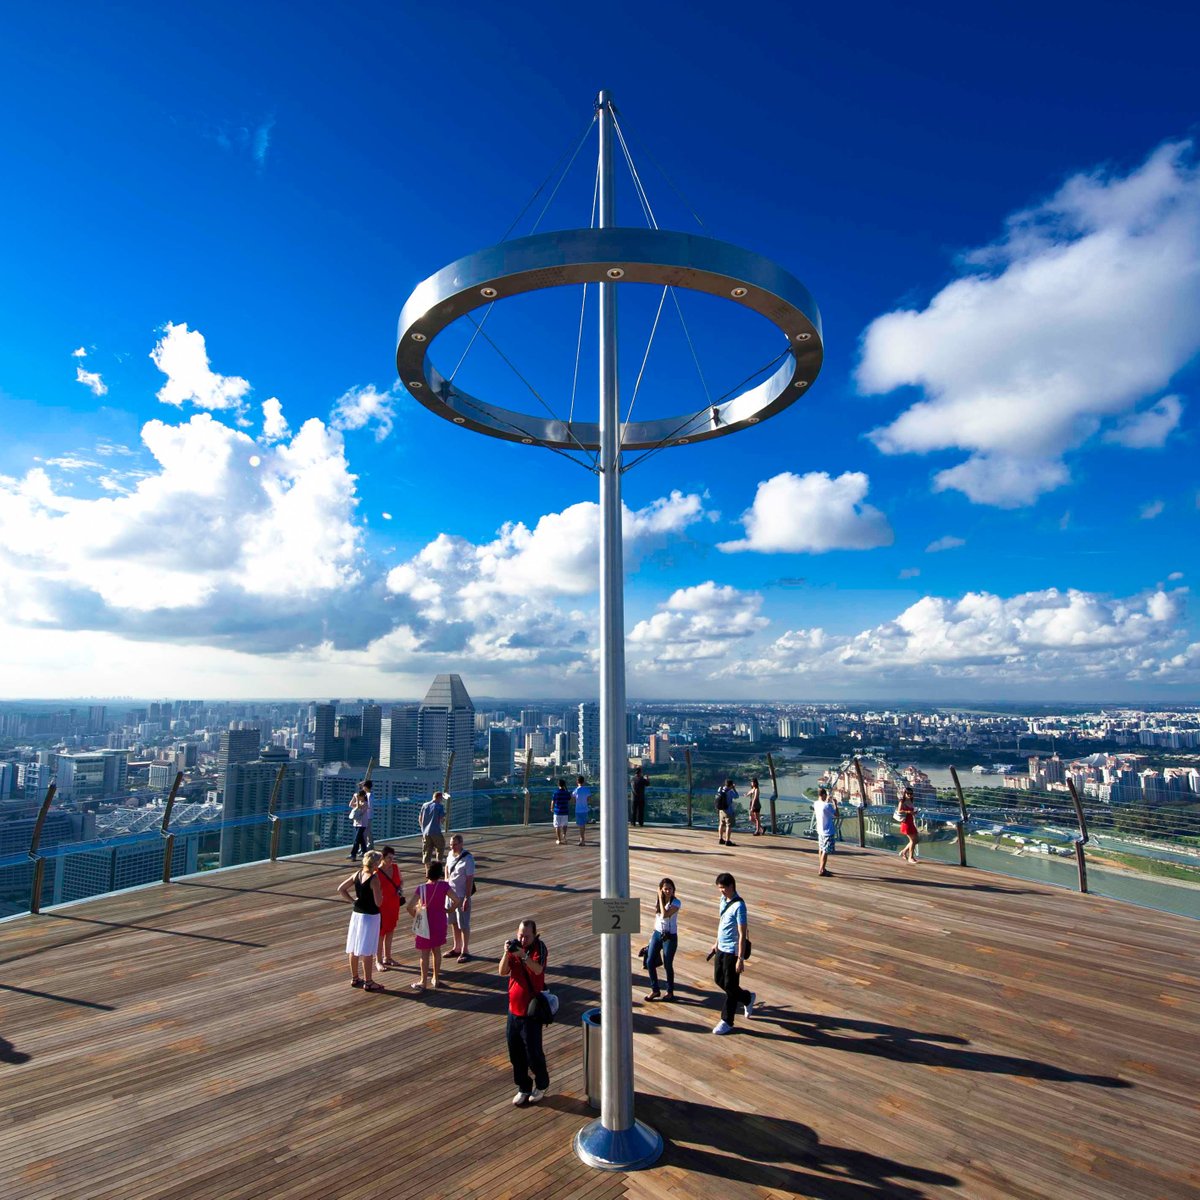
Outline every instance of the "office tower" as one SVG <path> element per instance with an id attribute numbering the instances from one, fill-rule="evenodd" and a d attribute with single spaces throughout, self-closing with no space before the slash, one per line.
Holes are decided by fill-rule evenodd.
<path id="1" fill-rule="evenodd" d="M 194 767 L 198 764 L 198 745 L 194 742 L 184 742 L 177 746 L 175 752 L 175 766 L 178 771 L 184 771 Z"/>
<path id="2" fill-rule="evenodd" d="M 335 738 L 336 702 L 314 704 L 314 758 L 319 765 L 339 760 L 339 751 Z"/>
<path id="3" fill-rule="evenodd" d="M 363 705 L 361 717 L 361 735 L 362 743 L 359 753 L 365 767 L 370 762 L 381 765 L 381 741 L 382 707 L 376 704 L 368 703 Z"/>
<path id="4" fill-rule="evenodd" d="M 639 719 L 637 713 L 626 712 L 626 741 L 627 745 L 636 744 L 639 740 Z"/>
<path id="5" fill-rule="evenodd" d="M 260 733 L 258 729 L 235 729 L 231 728 L 220 732 L 217 760 L 217 780 L 218 798 L 222 793 L 227 770 L 231 765 L 253 761 L 258 757 L 260 744 Z"/>
<path id="6" fill-rule="evenodd" d="M 88 732 L 93 734 L 104 733 L 106 725 L 106 707 L 102 705 L 97 706 L 91 706 L 89 709 Z"/>
<path id="7" fill-rule="evenodd" d="M 419 705 L 392 706 L 388 717 L 381 719 L 379 765 L 393 769 L 416 769 L 418 759 L 418 723 Z"/>
<path id="8" fill-rule="evenodd" d="M 594 775 L 598 773 L 600 754 L 600 714 L 599 705 L 595 703 L 585 702 L 578 705 L 577 746 L 581 774 Z"/>
<path id="9" fill-rule="evenodd" d="M 16 763 L 7 761 L 0 763 L 0 801 L 6 800 L 14 794 L 16 783 Z"/>
<path id="10" fill-rule="evenodd" d="M 231 763 L 224 775 L 223 820 L 268 814 L 273 789 L 280 767 L 286 769 L 276 802 L 275 811 L 279 813 L 315 807 L 317 792 L 317 767 L 312 761 L 292 760 L 285 748 L 266 747 L 254 761 Z M 219 864 L 223 867 L 269 858 L 271 830 L 269 821 L 221 829 Z M 315 848 L 316 818 L 308 817 L 285 821 L 281 829 L 279 853 L 283 855 L 303 852 Z"/>
<path id="11" fill-rule="evenodd" d="M 513 748 L 511 735 L 505 730 L 493 727 L 488 730 L 487 749 L 487 775 L 494 782 L 499 782 L 511 777 L 513 770 Z"/>
<path id="12" fill-rule="evenodd" d="M 758 719 L 751 717 L 746 720 L 745 725 L 747 739 L 751 742 L 758 742 L 760 735 L 760 729 Z"/>
<path id="13" fill-rule="evenodd" d="M 58 755 L 56 782 L 58 795 L 64 799 L 84 800 L 89 799 L 112 799 L 124 797 L 127 787 L 128 751 L 106 749 L 96 752 Z"/>
<path id="14" fill-rule="evenodd" d="M 520 711 L 520 722 L 522 729 L 530 730 L 534 730 L 544 723 L 544 718 L 542 710 L 538 708 L 525 708 Z"/>
<path id="15" fill-rule="evenodd" d="M 173 759 L 169 761 L 157 761 L 150 764 L 148 774 L 148 785 L 153 790 L 167 790 L 172 786 L 177 772 L 175 763 Z"/>
<path id="16" fill-rule="evenodd" d="M 561 769 L 566 769 L 576 756 L 576 736 L 574 732 L 564 730 L 555 735 L 555 763 Z"/>
<path id="17" fill-rule="evenodd" d="M 428 769 L 445 766 L 451 751 L 455 754 L 450 785 L 451 793 L 464 794 L 471 791 L 473 773 L 474 707 L 459 674 L 439 674 L 433 682 L 418 712 L 418 741 L 419 765 Z"/>

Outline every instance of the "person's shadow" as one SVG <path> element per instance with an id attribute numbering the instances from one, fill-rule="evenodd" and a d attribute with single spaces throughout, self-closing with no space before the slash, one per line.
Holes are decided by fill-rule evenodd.
<path id="1" fill-rule="evenodd" d="M 810 1126 L 781 1117 L 761 1115 L 639 1092 L 636 1097 L 637 1115 L 663 1136 L 664 1150 L 658 1165 L 714 1177 L 707 1188 L 701 1181 L 695 1187 L 696 1194 L 721 1194 L 725 1189 L 719 1181 L 733 1180 L 770 1191 L 825 1200 L 911 1200 L 927 1195 L 927 1187 L 957 1187 L 959 1178 L 850 1147 L 824 1143 Z M 586 1117 L 597 1115 L 583 1101 L 564 1096 L 547 1098 L 548 1105 Z"/>

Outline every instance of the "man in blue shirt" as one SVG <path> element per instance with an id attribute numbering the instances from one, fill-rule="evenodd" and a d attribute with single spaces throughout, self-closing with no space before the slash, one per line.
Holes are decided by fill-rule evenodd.
<path id="1" fill-rule="evenodd" d="M 746 1017 L 751 1018 L 757 994 L 742 988 L 740 979 L 744 969 L 746 948 L 748 940 L 746 905 L 737 893 L 735 877 L 724 871 L 716 877 L 715 883 L 721 895 L 717 935 L 709 957 L 715 957 L 714 981 L 726 993 L 721 1019 L 713 1029 L 713 1034 L 724 1035 L 733 1032 L 736 1009 L 740 1004 Z"/>
<path id="2" fill-rule="evenodd" d="M 438 861 L 443 861 L 445 857 L 445 841 L 442 823 L 445 817 L 445 807 L 442 801 L 449 795 L 437 790 L 431 800 L 423 804 L 419 812 L 419 825 L 422 835 L 422 862 L 427 865 L 434 857 Z"/>
<path id="3" fill-rule="evenodd" d="M 572 794 L 567 788 L 565 779 L 559 778 L 558 786 L 551 798 L 551 805 L 554 831 L 557 845 L 566 845 L 569 812 Z"/>

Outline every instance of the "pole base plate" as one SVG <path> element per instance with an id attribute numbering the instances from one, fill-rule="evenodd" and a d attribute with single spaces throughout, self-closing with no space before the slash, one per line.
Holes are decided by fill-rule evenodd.
<path id="1" fill-rule="evenodd" d="M 573 1143 L 576 1154 L 585 1165 L 602 1170 L 637 1170 L 647 1168 L 657 1162 L 663 1151 L 663 1139 L 659 1133 L 636 1119 L 632 1127 L 619 1131 L 609 1130 L 599 1119 L 595 1119 L 581 1129 L 576 1135 Z"/>

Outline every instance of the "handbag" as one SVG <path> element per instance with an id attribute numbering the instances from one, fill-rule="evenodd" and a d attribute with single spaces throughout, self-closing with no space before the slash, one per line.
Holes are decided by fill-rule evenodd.
<path id="1" fill-rule="evenodd" d="M 420 897 L 417 910 L 413 920 L 413 936 L 429 940 L 431 935 L 428 911 L 425 902 L 424 884 L 418 891 Z"/>
<path id="2" fill-rule="evenodd" d="M 892 815 L 894 822 L 901 823 L 904 821 L 905 815 L 902 809 L 898 805 Z"/>
<path id="3" fill-rule="evenodd" d="M 547 1025 L 554 1021 L 560 1005 L 557 997 L 553 992 L 543 991 L 534 995 L 528 1004 L 526 1016 L 538 1024 Z"/>

